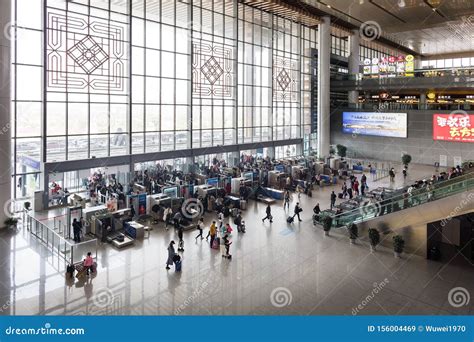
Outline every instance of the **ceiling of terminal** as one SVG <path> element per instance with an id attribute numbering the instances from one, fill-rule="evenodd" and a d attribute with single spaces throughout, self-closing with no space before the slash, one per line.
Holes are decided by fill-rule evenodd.
<path id="1" fill-rule="evenodd" d="M 359 27 L 365 23 L 370 23 L 378 30 L 377 34 L 394 42 L 395 45 L 400 44 L 423 55 L 430 55 L 474 51 L 474 0 L 321 0 L 305 0 L 298 2 L 303 5 L 310 5 L 320 11 L 324 11 L 332 16 L 335 23 L 339 20 Z"/>

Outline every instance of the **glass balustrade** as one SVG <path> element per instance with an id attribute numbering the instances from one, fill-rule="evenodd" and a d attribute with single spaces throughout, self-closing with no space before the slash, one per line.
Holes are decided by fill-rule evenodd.
<path id="1" fill-rule="evenodd" d="M 421 205 L 429 202 L 447 197 L 474 189 L 474 172 L 448 180 L 435 183 L 429 188 L 425 188 L 413 190 L 410 194 L 406 192 L 383 201 L 362 203 L 358 208 L 333 216 L 333 228 L 339 228 L 344 227 L 352 223 L 360 223 L 371 219 L 400 211 L 409 208 Z M 322 213 L 321 217 L 329 215 L 327 213 Z"/>
<path id="2" fill-rule="evenodd" d="M 55 258 L 68 264 L 75 264 L 80 262 L 84 259 L 88 252 L 91 252 L 93 257 L 97 259 L 97 239 L 88 240 L 80 243 L 74 243 L 66 239 L 54 231 L 53 227 L 48 227 L 47 225 L 31 216 L 30 214 L 27 214 L 27 226 L 31 234 L 44 244 L 44 245 L 52 254 Z"/>

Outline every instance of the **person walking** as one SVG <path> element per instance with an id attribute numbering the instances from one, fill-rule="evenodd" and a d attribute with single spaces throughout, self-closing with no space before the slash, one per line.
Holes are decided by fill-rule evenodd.
<path id="1" fill-rule="evenodd" d="M 167 231 L 169 229 L 168 226 L 170 223 L 172 215 L 172 210 L 169 206 L 165 208 L 163 216 L 163 219 L 165 223 L 165 227 Z"/>
<path id="2" fill-rule="evenodd" d="M 84 260 L 83 265 L 86 270 L 86 275 L 88 275 L 93 272 L 93 265 L 94 263 L 91 252 L 88 252 L 86 257 Z"/>
<path id="3" fill-rule="evenodd" d="M 239 212 L 238 210 L 237 215 L 234 220 L 234 224 L 236 224 L 238 232 L 243 232 L 242 227 L 242 218 L 240 210 Z"/>
<path id="4" fill-rule="evenodd" d="M 271 208 L 270 204 L 267 204 L 266 211 L 266 215 L 262 220 L 263 223 L 266 219 L 270 219 L 269 220 L 271 224 L 273 222 L 273 218 L 271 214 Z"/>
<path id="5" fill-rule="evenodd" d="M 288 210 L 290 206 L 290 202 L 291 196 L 289 190 L 286 190 L 284 196 L 284 210 L 287 206 L 288 208 Z"/>
<path id="6" fill-rule="evenodd" d="M 358 178 L 355 178 L 353 186 L 354 193 L 358 196 L 359 196 L 359 183 L 357 179 Z"/>
<path id="7" fill-rule="evenodd" d="M 72 225 L 73 229 L 74 241 L 77 243 L 81 242 L 80 238 L 81 230 L 81 226 L 79 221 L 75 218 L 74 217 Z"/>
<path id="8" fill-rule="evenodd" d="M 221 211 L 219 211 L 217 215 L 217 217 L 219 225 L 219 229 L 222 229 L 224 217 L 224 213 Z"/>
<path id="9" fill-rule="evenodd" d="M 395 180 L 395 173 L 394 168 L 391 168 L 389 172 L 390 180 L 390 182 L 394 182 Z"/>
<path id="10" fill-rule="evenodd" d="M 226 223 L 224 233 L 223 231 L 223 235 L 228 235 L 232 234 L 233 229 L 232 228 L 230 224 L 228 223 Z"/>
<path id="11" fill-rule="evenodd" d="M 182 225 L 179 225 L 177 229 L 178 229 L 178 240 L 179 238 L 178 247 L 178 251 L 184 251 L 184 245 L 183 234 L 183 230 L 184 230 Z"/>
<path id="12" fill-rule="evenodd" d="M 314 216 L 313 217 L 313 221 L 319 222 L 320 214 L 321 210 L 318 202 L 313 209 Z"/>
<path id="13" fill-rule="evenodd" d="M 333 190 L 330 196 L 330 209 L 332 210 L 335 205 L 337 196 L 336 195 L 334 191 Z"/>
<path id="14" fill-rule="evenodd" d="M 210 227 L 209 234 L 208 234 L 210 237 L 210 247 L 212 248 L 214 240 L 215 240 L 217 232 L 216 223 L 217 222 L 213 221 Z M 207 238 L 206 239 L 207 241 Z"/>
<path id="15" fill-rule="evenodd" d="M 342 195 L 344 199 L 348 196 L 348 190 L 346 182 L 345 181 L 342 187 Z"/>
<path id="16" fill-rule="evenodd" d="M 294 210 L 294 212 L 293 219 L 296 215 L 298 218 L 299 222 L 301 222 L 302 221 L 300 217 L 300 212 L 302 212 L 303 211 L 299 204 L 299 203 L 300 202 L 296 203 Z"/>
<path id="17" fill-rule="evenodd" d="M 168 258 L 166 264 L 166 270 L 168 270 L 171 268 L 168 266 L 173 265 L 174 261 L 174 257 L 176 254 L 174 246 L 175 242 L 172 240 L 169 245 L 167 249 L 168 251 Z"/>
<path id="18" fill-rule="evenodd" d="M 223 238 L 225 250 L 225 254 L 223 254 L 223 257 L 230 259 L 231 258 L 230 251 L 230 246 L 232 243 L 229 239 L 228 235 L 226 233 Z"/>
<path id="19" fill-rule="evenodd" d="M 198 241 L 196 240 L 200 237 L 202 241 L 204 239 L 203 235 L 204 223 L 204 219 L 201 217 L 198 222 L 197 227 L 197 228 L 199 232 L 200 233 L 196 236 L 195 240 Z"/>
<path id="20" fill-rule="evenodd" d="M 353 197 L 353 192 L 351 187 L 348 187 L 347 192 L 349 196 L 349 199 L 352 199 Z"/>

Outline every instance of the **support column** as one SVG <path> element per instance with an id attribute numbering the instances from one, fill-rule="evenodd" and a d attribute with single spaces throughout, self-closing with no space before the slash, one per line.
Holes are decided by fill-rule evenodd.
<path id="1" fill-rule="evenodd" d="M 275 147 L 271 146 L 273 147 L 268 147 L 267 150 L 267 156 L 271 158 L 269 159 L 274 159 L 275 157 Z"/>
<path id="2" fill-rule="evenodd" d="M 360 58 L 359 54 L 360 36 L 359 30 L 353 30 L 352 34 L 349 37 L 349 47 L 350 51 L 348 63 L 348 68 L 349 76 L 354 77 L 359 74 L 359 70 Z M 353 90 L 348 92 L 348 102 L 350 107 L 358 108 L 358 100 L 359 92 Z"/>
<path id="3" fill-rule="evenodd" d="M 7 217 L 8 211 L 3 209 L 6 203 L 11 200 L 11 162 L 12 158 L 11 143 L 11 90 L 10 73 L 11 63 L 10 36 L 12 35 L 7 32 L 0 33 L 0 206 L 0 228 L 4 226 L 4 222 Z M 11 0 L 0 2 L 0 28 L 4 28 L 11 27 L 12 20 L 11 15 Z"/>
<path id="4" fill-rule="evenodd" d="M 229 164 L 230 167 L 233 167 L 238 165 L 240 161 L 240 155 L 239 151 L 234 151 L 230 153 L 230 157 Z"/>
<path id="5" fill-rule="evenodd" d="M 422 68 L 421 65 L 421 57 L 419 56 L 415 56 L 414 62 L 414 66 L 415 70 L 418 70 Z"/>
<path id="6" fill-rule="evenodd" d="M 330 17 L 323 17 L 319 25 L 318 34 L 318 41 L 319 45 L 318 50 L 318 157 L 324 157 L 329 155 L 330 137 L 330 62 L 331 40 L 330 31 L 331 33 L 330 21 Z"/>
<path id="7" fill-rule="evenodd" d="M 196 170 L 194 168 L 194 157 L 186 157 L 186 162 L 185 160 L 186 165 L 184 165 L 183 170 L 186 172 L 195 172 Z"/>

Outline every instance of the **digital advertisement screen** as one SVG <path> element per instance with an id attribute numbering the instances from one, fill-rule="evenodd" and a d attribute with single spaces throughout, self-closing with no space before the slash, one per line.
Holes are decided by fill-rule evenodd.
<path id="1" fill-rule="evenodd" d="M 474 142 L 474 127 L 472 124 L 474 121 L 474 115 L 465 113 L 456 114 L 452 113 L 450 114 L 434 114 L 433 119 L 433 140 L 460 142 Z"/>
<path id="2" fill-rule="evenodd" d="M 176 187 L 168 187 L 170 188 L 165 188 L 162 190 L 163 194 L 164 194 L 170 197 L 171 198 L 177 198 L 178 188 Z"/>
<path id="3" fill-rule="evenodd" d="M 387 137 L 407 138 L 407 113 L 392 113 L 370 112 L 343 112 L 343 133 L 365 135 Z"/>
<path id="4" fill-rule="evenodd" d="M 213 186 L 218 187 L 218 185 L 219 179 L 217 178 L 210 178 L 206 180 L 207 184 Z"/>

